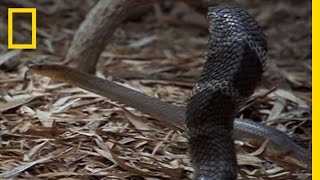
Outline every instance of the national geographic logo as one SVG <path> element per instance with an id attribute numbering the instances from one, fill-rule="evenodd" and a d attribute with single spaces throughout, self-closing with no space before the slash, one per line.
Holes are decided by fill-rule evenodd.
<path id="1" fill-rule="evenodd" d="M 8 8 L 8 49 L 36 49 L 36 8 Z M 31 44 L 18 44 L 13 42 L 13 22 L 14 20 L 13 15 L 16 13 L 30 13 L 32 18 L 31 19 L 32 23 L 31 24 Z"/>

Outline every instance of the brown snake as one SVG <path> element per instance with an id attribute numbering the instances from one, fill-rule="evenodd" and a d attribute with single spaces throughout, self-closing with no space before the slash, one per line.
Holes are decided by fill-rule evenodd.
<path id="1" fill-rule="evenodd" d="M 164 121 L 181 128 L 186 127 L 189 143 L 191 159 L 195 169 L 195 179 L 235 179 L 237 175 L 237 165 L 233 142 L 233 138 L 248 141 L 254 145 L 259 146 L 267 141 L 265 153 L 281 159 L 304 168 L 311 164 L 311 156 L 309 152 L 295 143 L 285 134 L 275 129 L 244 119 L 235 118 L 239 103 L 251 95 L 260 80 L 264 64 L 265 56 L 267 50 L 264 35 L 254 19 L 245 11 L 238 8 L 228 7 L 210 7 L 208 16 L 210 36 L 208 46 L 207 60 L 200 78 L 194 88 L 186 109 L 172 105 L 109 81 L 66 67 L 58 65 L 40 64 L 29 66 L 30 70 L 53 79 L 71 84 L 135 108 L 159 120 Z"/>

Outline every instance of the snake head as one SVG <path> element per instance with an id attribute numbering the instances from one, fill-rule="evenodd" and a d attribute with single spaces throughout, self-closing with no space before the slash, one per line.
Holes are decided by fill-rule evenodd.
<path id="1" fill-rule="evenodd" d="M 36 73 L 41 75 L 50 77 L 51 79 L 58 80 L 58 81 L 62 79 L 64 75 L 65 77 L 69 71 L 68 68 L 65 67 L 61 65 L 53 64 L 44 64 L 40 63 L 38 64 L 33 64 L 28 66 L 28 68 L 31 72 Z"/>

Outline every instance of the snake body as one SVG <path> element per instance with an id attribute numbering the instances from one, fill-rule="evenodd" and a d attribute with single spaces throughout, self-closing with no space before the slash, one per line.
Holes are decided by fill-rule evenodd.
<path id="1" fill-rule="evenodd" d="M 155 118 L 169 123 L 178 127 L 186 127 L 189 143 L 191 159 L 195 169 L 195 179 L 237 179 L 237 164 L 232 135 L 235 139 L 248 140 L 256 145 L 260 145 L 268 139 L 266 152 L 276 152 L 281 155 L 288 156 L 296 162 L 298 166 L 305 167 L 310 164 L 310 155 L 308 151 L 294 143 L 288 136 L 281 132 L 272 128 L 264 126 L 249 120 L 234 118 L 240 103 L 252 94 L 260 80 L 264 65 L 267 47 L 264 35 L 254 19 L 246 11 L 233 7 L 210 7 L 208 15 L 210 36 L 208 46 L 207 59 L 201 76 L 194 88 L 186 108 L 172 105 L 117 84 L 61 65 L 40 64 L 28 66 L 31 71 L 48 76 L 53 79 L 71 84 L 135 108 Z"/>

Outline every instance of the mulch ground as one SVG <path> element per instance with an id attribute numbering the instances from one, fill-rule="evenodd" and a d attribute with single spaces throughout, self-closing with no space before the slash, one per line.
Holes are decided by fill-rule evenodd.
<path id="1" fill-rule="evenodd" d="M 94 2 L 89 0 L 76 1 L 64 0 L 21 1 L 13 0 L 1 2 L 0 11 L 0 140 L 0 177 L 4 179 L 10 178 L 17 179 L 171 179 L 189 179 L 193 171 L 187 152 L 187 140 L 184 133 L 166 126 L 137 111 L 132 108 L 69 85 L 52 81 L 48 78 L 36 75 L 28 75 L 29 81 L 24 79 L 28 64 L 36 62 L 44 62 L 48 63 L 61 62 L 79 25 Z M 110 79 L 141 92 L 173 104 L 184 105 L 194 84 L 199 76 L 203 65 L 207 45 L 208 33 L 206 29 L 206 18 L 182 4 L 167 2 L 143 9 L 144 13 L 128 18 L 115 33 L 113 39 L 101 55 L 96 75 L 100 77 Z M 238 114 L 275 128 L 286 133 L 297 143 L 311 150 L 311 1 L 285 0 L 280 1 L 238 0 L 242 7 L 254 16 L 266 33 L 269 46 L 268 61 L 263 80 L 253 97 L 251 103 Z M 286 169 L 272 162 L 262 154 L 262 150 L 251 149 L 246 142 L 237 142 L 240 179 L 311 179 L 311 171 Z M 7 33 L 7 7 L 28 7 L 36 6 L 38 11 L 37 24 L 37 50 L 8 50 L 6 45 Z M 22 42 L 30 41 L 30 21 L 20 15 L 15 21 L 14 32 L 15 40 Z"/>

